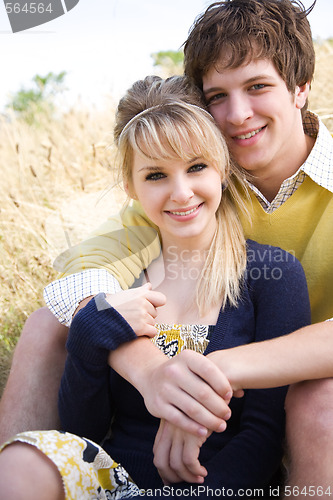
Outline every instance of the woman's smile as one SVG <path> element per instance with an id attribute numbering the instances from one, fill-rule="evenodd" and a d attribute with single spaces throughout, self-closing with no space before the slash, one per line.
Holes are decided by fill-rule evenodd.
<path id="1" fill-rule="evenodd" d="M 166 210 L 165 212 L 171 217 L 175 220 L 179 220 L 180 222 L 184 222 L 192 219 L 197 216 L 204 202 L 203 202 L 199 204 L 198 204 L 193 207 L 185 208 L 174 210 Z"/>

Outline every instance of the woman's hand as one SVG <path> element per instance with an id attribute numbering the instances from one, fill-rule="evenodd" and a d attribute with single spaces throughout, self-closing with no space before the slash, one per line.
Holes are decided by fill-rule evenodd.
<path id="1" fill-rule="evenodd" d="M 227 379 L 214 363 L 201 354 L 191 350 L 185 350 L 171 359 L 164 361 L 159 357 L 152 356 L 147 359 L 145 369 L 141 371 L 141 376 L 136 379 L 136 386 L 144 398 L 147 409 L 152 415 L 164 419 L 188 432 L 197 434 L 206 437 L 209 429 L 220 433 L 225 429 L 226 421 L 231 415 L 228 404 L 232 396 L 232 389 Z"/>
<path id="2" fill-rule="evenodd" d="M 183 481 L 190 483 L 195 483 L 202 484 L 207 474 L 207 470 L 200 463 L 198 458 L 202 444 L 206 441 L 207 437 L 199 437 L 184 431 L 161 419 L 160 427 L 156 436 L 153 449 L 154 457 L 154 463 L 164 484 L 166 485 Z"/>
<path id="3" fill-rule="evenodd" d="M 146 283 L 146 284 L 137 288 L 134 288 L 122 291 L 115 294 L 107 294 L 106 299 L 109 304 L 120 313 L 133 329 L 137 336 L 142 336 L 153 337 L 157 334 L 157 330 L 155 327 L 155 319 L 157 315 L 157 308 L 163 306 L 166 302 L 166 296 L 160 292 L 153 291 L 150 283 Z"/>

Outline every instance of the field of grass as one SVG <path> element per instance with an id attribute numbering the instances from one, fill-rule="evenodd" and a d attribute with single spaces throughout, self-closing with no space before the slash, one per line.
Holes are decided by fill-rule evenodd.
<path id="1" fill-rule="evenodd" d="M 74 244 L 119 207 L 123 194 L 116 190 L 103 193 L 113 182 L 113 149 L 105 147 L 110 141 L 113 122 L 114 106 L 110 98 L 105 112 L 74 110 L 57 119 L 47 120 L 40 127 L 31 127 L 14 119 L 9 120 L 4 118 L 0 121 L 0 165 L 1 173 L 0 194 L 1 198 L 0 219 L 0 395 L 6 378 L 12 351 L 25 321 L 32 311 L 43 305 L 42 293 L 44 286 L 57 276 L 52 266 L 53 258 L 68 246 Z M 319 114 L 333 134 L 333 45 L 327 42 L 317 47 L 317 67 L 311 93 L 310 108 Z"/>
<path id="2" fill-rule="evenodd" d="M 59 119 L 47 120 L 41 126 L 34 128 L 16 120 L 3 119 L 0 123 L 0 143 L 1 173 L 0 194 L 1 198 L 0 223 L 0 394 L 6 377 L 12 351 L 25 321 L 32 311 L 43 305 L 42 291 L 45 285 L 58 275 L 52 267 L 53 258 L 69 245 L 73 245 L 96 225 L 105 220 L 107 214 L 114 211 L 115 192 L 103 193 L 113 182 L 113 149 L 107 147 L 110 141 L 113 123 L 114 107 L 110 101 L 108 112 L 86 111 L 71 111 Z"/>

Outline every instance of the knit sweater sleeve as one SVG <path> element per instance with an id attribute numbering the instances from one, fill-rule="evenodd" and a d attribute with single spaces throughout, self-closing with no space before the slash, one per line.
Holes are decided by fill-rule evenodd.
<path id="1" fill-rule="evenodd" d="M 109 378 L 110 370 L 107 361 L 110 350 L 114 350 L 122 343 L 136 338 L 134 331 L 121 315 L 113 307 L 108 307 L 99 295 L 93 299 L 75 316 L 69 331 L 67 346 L 68 354 L 60 388 L 58 404 L 62 430 L 92 439 L 99 442 L 104 438 L 110 426 L 113 413 L 113 406 L 110 394 Z"/>
<path id="2" fill-rule="evenodd" d="M 285 424 L 284 403 L 287 387 L 282 387 L 273 389 L 255 390 L 247 390 L 243 400 L 233 400 L 236 412 L 237 405 L 242 405 L 239 422 L 239 432 L 205 465 L 208 471 L 208 482 L 214 487 L 228 486 L 235 489 L 240 487 L 249 488 L 267 485 L 279 466 L 282 455 L 282 445 Z M 306 282 L 303 270 L 298 261 L 287 258 L 287 254 L 284 254 L 283 262 L 278 263 L 264 259 L 259 266 L 255 263 L 250 268 L 266 269 L 266 275 L 256 280 L 249 277 L 249 288 L 251 292 L 255 318 L 255 342 L 287 334 L 310 323 L 310 308 Z M 259 277 L 257 271 L 253 276 Z"/>
<path id="3" fill-rule="evenodd" d="M 114 350 L 121 344 L 136 338 L 136 334 L 127 322 L 117 311 L 106 302 L 104 293 L 101 293 L 88 302 L 88 304 L 77 313 L 73 320 L 69 333 L 66 347 L 69 353 L 75 355 L 84 361 L 95 364 L 106 364 L 109 351 Z"/>

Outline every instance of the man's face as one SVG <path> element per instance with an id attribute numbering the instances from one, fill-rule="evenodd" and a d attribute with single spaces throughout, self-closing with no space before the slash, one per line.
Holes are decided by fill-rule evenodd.
<path id="1" fill-rule="evenodd" d="M 300 165 L 297 150 L 304 144 L 304 135 L 300 110 L 304 105 L 308 92 L 308 86 L 296 87 L 295 94 L 289 92 L 284 81 L 279 75 L 272 62 L 265 59 L 258 59 L 234 69 L 222 69 L 218 73 L 218 65 L 212 68 L 203 78 L 203 89 L 210 111 L 225 137 L 232 155 L 238 164 L 255 176 L 269 178 L 271 173 L 278 170 L 286 171 L 287 177 L 296 171 Z"/>

